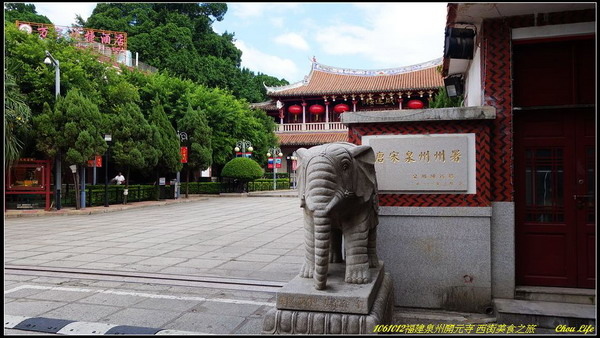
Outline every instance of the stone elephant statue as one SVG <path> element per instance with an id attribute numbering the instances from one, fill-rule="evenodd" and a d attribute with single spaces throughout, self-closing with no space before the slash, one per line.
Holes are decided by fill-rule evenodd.
<path id="1" fill-rule="evenodd" d="M 295 151 L 299 159 L 298 178 L 298 193 L 304 213 L 305 231 L 305 259 L 299 275 L 305 278 L 314 278 L 316 290 L 325 289 L 329 264 L 342 262 L 342 234 L 344 235 L 345 257 L 346 265 L 344 278 L 347 283 L 364 284 L 370 281 L 369 267 L 377 267 L 379 263 L 376 251 L 376 228 L 378 221 L 377 183 L 374 168 L 375 156 L 371 146 L 359 146 L 345 142 L 338 142 L 313 147 L 309 149 L 301 148 Z"/>

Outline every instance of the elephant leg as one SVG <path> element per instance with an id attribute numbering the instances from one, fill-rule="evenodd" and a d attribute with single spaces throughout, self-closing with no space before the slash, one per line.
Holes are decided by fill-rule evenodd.
<path id="1" fill-rule="evenodd" d="M 367 250 L 369 262 L 369 266 L 370 268 L 374 268 L 379 266 L 379 261 L 376 250 L 376 239 L 377 231 L 376 227 L 372 227 L 369 231 L 369 235 L 368 239 Z"/>
<path id="2" fill-rule="evenodd" d="M 369 236 L 368 226 L 366 217 L 359 217 L 359 222 L 345 228 L 346 266 L 345 280 L 347 283 L 360 284 L 368 283 L 370 280 L 368 253 L 367 249 Z"/>
<path id="3" fill-rule="evenodd" d="M 312 216 L 309 212 L 305 211 L 304 225 L 305 241 L 305 256 L 304 263 L 302 267 L 299 275 L 303 278 L 313 278 L 314 267 L 315 263 L 315 251 L 314 228 L 314 224 Z"/>
<path id="4" fill-rule="evenodd" d="M 341 252 L 342 254 L 342 231 L 339 229 L 332 229 L 331 248 L 329 258 L 329 262 L 332 263 L 339 263 L 343 262 Z"/>

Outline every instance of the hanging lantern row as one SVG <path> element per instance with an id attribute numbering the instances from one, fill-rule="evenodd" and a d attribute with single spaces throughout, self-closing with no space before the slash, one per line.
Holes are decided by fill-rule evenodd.
<path id="1" fill-rule="evenodd" d="M 423 101 L 418 99 L 411 99 L 406 104 L 406 108 L 411 109 L 423 109 L 424 105 Z M 325 111 L 324 105 L 314 104 L 308 108 L 309 113 L 316 115 L 323 114 Z M 341 114 L 347 111 L 351 111 L 349 105 L 342 103 L 333 106 L 333 111 L 336 113 Z M 303 110 L 301 106 L 297 104 L 288 107 L 288 112 L 293 115 L 297 115 L 302 114 Z M 429 90 L 427 93 L 430 99 L 431 99 L 433 92 Z M 419 92 L 421 98 L 425 92 Z M 406 93 L 410 99 L 411 92 Z M 402 93 L 399 93 L 401 98 Z M 360 95 L 362 100 L 362 95 Z"/>

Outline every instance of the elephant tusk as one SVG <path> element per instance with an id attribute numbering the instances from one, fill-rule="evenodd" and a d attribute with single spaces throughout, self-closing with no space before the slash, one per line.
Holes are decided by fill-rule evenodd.
<path id="1" fill-rule="evenodd" d="M 324 209 L 325 214 L 329 214 L 331 211 L 338 203 L 342 198 L 336 193 L 332 199 L 327 205 Z"/>
<path id="2" fill-rule="evenodd" d="M 344 196 L 345 198 L 349 198 L 356 197 L 356 193 L 348 190 L 345 190 L 344 192 Z"/>

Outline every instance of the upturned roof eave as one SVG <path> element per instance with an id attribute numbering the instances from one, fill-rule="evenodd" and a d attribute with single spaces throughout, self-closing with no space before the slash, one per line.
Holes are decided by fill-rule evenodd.
<path id="1" fill-rule="evenodd" d="M 277 96 L 295 96 L 304 94 L 292 93 L 285 93 L 288 91 L 309 85 L 315 71 L 331 74 L 352 77 L 379 77 L 392 76 L 423 71 L 427 69 L 440 66 L 443 62 L 443 57 L 409 66 L 393 68 L 368 70 L 354 69 L 345 69 L 326 65 L 313 61 L 311 67 L 309 74 L 302 80 L 285 86 L 270 87 L 263 84 L 268 95 Z M 382 90 L 377 90 L 371 91 L 358 89 L 348 90 L 339 91 L 340 94 L 350 94 L 358 92 L 379 92 Z M 386 89 L 386 91 L 428 89 L 437 88 L 437 86 L 431 87 L 420 87 L 408 88 Z M 316 91 L 314 92 L 304 92 L 308 95 L 326 94 L 326 91 Z M 336 94 L 338 93 L 330 92 Z"/>
<path id="2" fill-rule="evenodd" d="M 350 95 L 360 93 L 384 93 L 395 92 L 393 93 L 410 91 L 429 90 L 436 90 L 444 84 L 440 83 L 439 85 L 433 86 L 411 87 L 397 88 L 389 89 L 391 88 L 383 89 L 364 89 L 342 90 L 337 91 L 333 90 L 313 91 L 297 92 L 283 92 L 267 93 L 267 95 L 275 97 L 285 97 L 308 96 L 335 95 Z"/>

